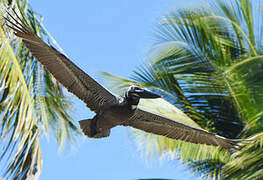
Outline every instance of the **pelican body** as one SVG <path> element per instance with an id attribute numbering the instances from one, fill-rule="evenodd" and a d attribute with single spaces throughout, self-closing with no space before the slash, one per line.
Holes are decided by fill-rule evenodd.
<path id="1" fill-rule="evenodd" d="M 84 134 L 88 136 L 89 137 L 97 138 L 106 137 L 110 135 L 110 129 L 116 126 L 120 125 L 127 126 L 131 124 L 130 121 L 132 116 L 134 115 L 138 105 L 140 98 L 157 98 L 162 97 L 144 89 L 135 86 L 131 86 L 126 92 L 124 97 L 118 96 L 120 97 L 116 97 L 114 102 L 108 103 L 101 107 L 101 109 L 93 119 L 90 119 L 79 121 L 81 129 L 83 130 Z"/>
<path id="2" fill-rule="evenodd" d="M 123 97 L 114 95 L 97 82 L 91 77 L 78 67 L 64 55 L 38 37 L 26 22 L 15 13 L 16 18 L 9 14 L 9 18 L 6 18 L 7 24 L 14 32 L 16 36 L 20 37 L 33 56 L 66 88 L 84 102 L 90 110 L 95 112 L 96 114 L 94 118 L 79 121 L 80 127 L 86 136 L 94 138 L 100 138 L 109 136 L 111 128 L 120 125 L 133 127 L 142 130 L 146 132 L 164 136 L 174 139 L 199 144 L 203 144 L 217 146 L 224 148 L 237 148 L 239 142 L 244 141 L 239 139 L 228 139 L 209 132 L 203 129 L 190 126 L 162 116 L 149 112 L 137 108 L 140 98 L 159 98 L 160 96 L 144 89 L 132 85 L 127 91 Z"/>

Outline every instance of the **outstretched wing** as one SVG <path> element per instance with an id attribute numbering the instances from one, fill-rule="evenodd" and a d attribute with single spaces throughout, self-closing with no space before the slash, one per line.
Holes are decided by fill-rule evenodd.
<path id="1" fill-rule="evenodd" d="M 186 125 L 164 117 L 139 109 L 137 109 L 134 115 L 130 118 L 129 125 L 135 128 L 151 133 L 165 136 L 169 138 L 180 140 L 197 144 L 203 144 L 217 146 L 228 149 L 229 148 L 238 148 L 237 143 L 243 141 L 238 139 L 236 140 L 230 139 L 214 134 L 202 129 Z"/>
<path id="2" fill-rule="evenodd" d="M 9 14 L 8 24 L 7 24 L 10 28 L 14 30 L 16 36 L 20 37 L 23 41 L 26 46 L 30 51 L 35 58 L 49 71 L 57 80 L 71 92 L 86 103 L 87 107 L 88 107 L 93 111 L 98 112 L 101 106 L 110 101 L 115 101 L 116 97 L 103 87 L 87 74 L 78 67 L 63 54 L 57 51 L 55 48 L 41 40 L 38 36 L 31 31 L 26 22 L 25 22 L 18 17 L 14 18 Z"/>

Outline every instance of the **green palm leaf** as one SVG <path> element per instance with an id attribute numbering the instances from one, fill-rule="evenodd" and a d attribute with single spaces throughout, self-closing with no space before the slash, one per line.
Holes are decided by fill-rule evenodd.
<path id="1" fill-rule="evenodd" d="M 38 123 L 34 121 L 33 100 L 31 97 L 19 63 L 11 47 L 8 42 L 4 32 L 1 27 L 0 31 L 1 37 L 1 43 L 0 56 L 2 60 L 0 65 L 1 69 L 1 81 L 2 87 L 1 110 L 1 138 L 7 140 L 7 144 L 3 155 L 8 152 L 8 149 L 12 149 L 17 146 L 18 151 L 16 152 L 14 160 L 9 167 L 10 171 L 8 172 L 16 174 L 21 173 L 19 167 L 16 173 L 16 170 L 18 165 L 22 167 L 27 166 L 25 163 L 28 158 L 34 158 L 35 161 L 32 160 L 32 165 L 37 164 L 36 168 L 41 170 L 41 162 L 35 160 L 38 160 L 37 156 L 41 156 L 41 154 L 35 152 L 39 151 L 38 140 L 36 135 L 38 130 L 36 128 Z M 29 174 L 33 174 L 34 168 L 36 167 L 32 167 L 30 162 L 30 170 Z M 25 168 L 21 168 L 22 170 Z"/>
<path id="2" fill-rule="evenodd" d="M 1 46 L 0 47 L 0 100 L 0 138 L 4 141 L 1 141 L 4 148 L 0 158 L 3 161 L 9 161 L 6 163 L 6 177 L 13 179 L 18 179 L 37 178 L 41 171 L 42 165 L 41 153 L 39 145 L 39 139 L 40 135 L 52 132 L 58 143 L 61 147 L 66 141 L 70 142 L 74 140 L 79 131 L 73 122 L 69 115 L 71 107 L 70 99 L 66 95 L 63 89 L 60 85 L 34 58 L 29 52 L 23 43 L 18 39 L 3 25 L 0 29 Z M 27 1 L 18 0 L 11 3 L 15 10 L 13 11 L 9 10 L 5 11 L 2 7 L 2 17 L 7 15 L 7 11 L 10 13 L 15 13 L 22 18 L 29 24 L 33 31 L 43 38 L 52 41 L 47 31 L 43 28 L 42 23 L 32 10 L 27 8 Z M 1 2 L 1 7 L 5 6 L 4 2 Z"/>
<path id="3" fill-rule="evenodd" d="M 262 1 L 236 0 L 229 1 L 217 0 L 216 3 L 211 3 L 209 8 L 180 9 L 167 15 L 158 26 L 157 34 L 158 44 L 154 46 L 148 55 L 149 65 L 144 65 L 134 72 L 130 80 L 107 74 L 103 74 L 112 80 L 112 84 L 121 87 L 132 83 L 150 88 L 161 93 L 166 100 L 180 109 L 191 119 L 197 123 L 203 128 L 231 138 L 247 138 L 253 136 L 252 140 L 258 138 L 257 143 L 244 144 L 244 148 L 236 152 L 229 151 L 227 155 L 218 153 L 216 157 L 206 152 L 207 148 L 196 150 L 194 145 L 184 146 L 185 142 L 176 142 L 158 137 L 153 137 L 153 135 L 139 134 L 138 142 L 148 154 L 152 154 L 154 147 L 161 156 L 165 152 L 172 152 L 176 151 L 180 158 L 189 162 L 193 169 L 200 172 L 206 177 L 231 179 L 232 178 L 241 178 L 250 179 L 263 177 L 260 175 L 262 167 L 261 163 L 262 139 L 262 120 L 263 116 L 262 109 L 263 98 L 262 87 L 263 83 L 262 70 L 262 14 Z M 204 153 L 203 157 L 199 157 L 197 153 Z"/>

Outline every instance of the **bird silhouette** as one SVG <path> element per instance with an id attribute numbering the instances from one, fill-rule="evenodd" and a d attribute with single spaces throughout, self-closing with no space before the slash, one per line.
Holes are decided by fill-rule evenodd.
<path id="1" fill-rule="evenodd" d="M 95 112 L 96 114 L 93 118 L 79 121 L 80 127 L 85 135 L 92 138 L 101 138 L 109 136 L 111 128 L 121 125 L 124 126 L 130 126 L 144 131 L 150 133 L 197 144 L 203 144 L 217 146 L 228 149 L 229 148 L 237 148 L 242 139 L 229 139 L 212 133 L 200 128 L 190 126 L 151 112 L 146 111 L 138 108 L 138 105 L 141 98 L 160 98 L 160 96 L 145 89 L 135 86 L 131 86 L 126 92 L 124 96 L 116 96 L 109 91 L 78 67 L 63 54 L 54 48 L 53 46 L 46 43 L 33 32 L 28 24 L 24 21 L 15 13 L 15 17 L 8 13 L 9 15 L 7 19 L 6 17 L 7 25 L 14 31 L 15 35 L 21 38 L 23 42 L 35 58 L 70 92 L 72 93 L 84 102 L 90 110 Z"/>

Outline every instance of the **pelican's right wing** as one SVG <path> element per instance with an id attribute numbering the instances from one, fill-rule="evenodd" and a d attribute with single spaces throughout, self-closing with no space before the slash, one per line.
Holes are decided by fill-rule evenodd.
<path id="1" fill-rule="evenodd" d="M 141 130 L 151 133 L 168 137 L 169 138 L 180 140 L 197 144 L 203 144 L 217 146 L 228 149 L 229 148 L 238 148 L 237 144 L 243 140 L 237 139 L 237 140 L 225 138 L 221 136 L 215 134 L 202 129 L 186 125 L 187 124 L 180 123 L 162 116 L 155 114 L 139 109 L 137 109 L 134 115 L 130 119 L 128 125 Z"/>
<path id="2" fill-rule="evenodd" d="M 71 92 L 86 103 L 87 107 L 96 112 L 106 103 L 110 101 L 115 101 L 116 97 L 87 74 L 78 67 L 63 54 L 59 52 L 53 47 L 45 42 L 32 32 L 26 23 L 22 21 L 19 17 L 15 18 L 9 14 L 10 19 L 6 19 L 9 24 L 7 25 L 15 31 L 15 35 L 21 38 L 26 46 L 30 51 L 35 58 L 49 71 L 57 80 Z"/>

